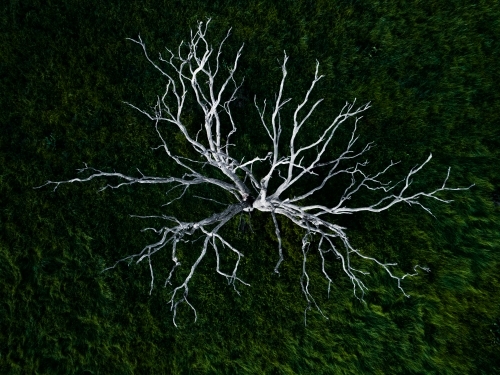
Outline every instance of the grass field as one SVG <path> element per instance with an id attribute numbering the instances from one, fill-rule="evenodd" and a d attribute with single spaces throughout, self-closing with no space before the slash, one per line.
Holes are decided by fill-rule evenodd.
<path id="1" fill-rule="evenodd" d="M 269 1 L 135 1 L 37 1 L 11 0 L 0 5 L 0 242 L 0 374 L 500 374 L 500 154 L 500 3 L 496 1 Z M 380 170 L 392 160 L 402 160 L 386 178 L 399 178 L 433 152 L 433 159 L 415 179 L 415 189 L 430 190 L 439 187 L 451 166 L 450 187 L 476 185 L 469 190 L 441 195 L 453 203 L 426 202 L 437 218 L 416 207 L 397 206 L 386 212 L 339 217 L 339 223 L 347 228 L 353 245 L 367 254 L 396 262 L 399 276 L 419 262 L 432 271 L 404 281 L 407 299 L 385 273 L 368 265 L 366 304 L 353 297 L 352 286 L 333 257 L 327 267 L 335 277 L 327 299 L 327 283 L 322 276 L 319 254 L 310 253 L 311 291 L 329 320 L 312 309 L 304 326 L 305 299 L 300 289 L 302 231 L 281 219 L 285 258 L 279 277 L 272 272 L 279 256 L 271 216 L 252 213 L 253 232 L 238 232 L 238 219 L 228 224 L 226 235 L 246 255 L 240 266 L 240 276 L 252 286 L 240 288 L 239 296 L 215 270 L 215 255 L 207 254 L 190 285 L 190 301 L 198 311 L 197 322 L 188 306 L 179 308 L 175 329 L 169 304 L 171 289 L 162 287 L 171 265 L 167 250 L 154 259 L 158 282 L 149 296 L 150 273 L 147 264 L 121 264 L 108 272 L 100 272 L 120 258 L 137 252 L 157 237 L 140 229 L 159 223 L 128 216 L 161 213 L 201 219 L 216 209 L 190 197 L 164 208 L 166 187 L 133 186 L 96 193 L 105 181 L 32 189 L 48 180 L 72 179 L 84 163 L 103 170 L 164 176 L 182 173 L 160 150 L 151 150 L 160 143 L 149 120 L 122 102 L 130 102 L 144 109 L 152 105 L 166 84 L 144 57 L 139 46 L 125 39 L 141 35 L 152 56 L 189 38 L 189 30 L 211 16 L 209 37 L 216 45 L 232 27 L 223 57 L 229 62 L 244 42 L 237 79 L 246 78 L 236 113 L 238 153 L 252 157 L 266 153 L 270 148 L 252 100 L 273 99 L 280 81 L 283 50 L 290 56 L 286 96 L 294 99 L 283 115 L 284 137 L 291 133 L 286 121 L 310 84 L 317 59 L 324 77 L 313 96 L 325 99 L 308 125 L 312 135 L 335 117 L 347 100 L 373 104 L 359 124 L 360 145 L 372 141 L 378 145 L 367 155 L 374 170 Z M 196 130 L 201 116 L 194 105 L 186 107 L 185 120 Z M 179 247 L 187 265 L 200 252 L 196 244 Z M 332 145 L 332 155 L 344 147 L 352 122 Z M 318 200 L 329 203 L 342 190 L 334 183 Z M 189 153 L 181 136 L 170 133 L 179 153 Z M 359 202 L 371 202 L 370 194 L 360 194 Z M 189 271 L 187 267 L 178 274 L 177 282 Z"/>

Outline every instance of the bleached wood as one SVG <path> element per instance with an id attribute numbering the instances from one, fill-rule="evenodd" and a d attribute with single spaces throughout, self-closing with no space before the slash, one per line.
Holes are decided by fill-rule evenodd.
<path id="1" fill-rule="evenodd" d="M 321 134 L 308 144 L 298 145 L 297 136 L 322 100 L 318 100 L 310 106 L 310 96 L 316 84 L 322 79 L 317 61 L 314 77 L 309 88 L 293 113 L 287 154 L 281 154 L 280 147 L 282 141 L 281 110 L 292 99 L 284 97 L 288 57 L 285 52 L 281 67 L 282 77 L 269 117 L 266 112 L 267 100 L 260 106 L 254 101 L 261 123 L 271 142 L 269 153 L 264 156 L 256 156 L 245 162 L 232 157 L 230 151 L 230 138 L 238 130 L 230 105 L 236 99 L 241 83 L 237 84 L 234 77 L 243 46 L 238 51 L 225 79 L 218 78 L 222 71 L 220 59 L 224 43 L 230 34 L 230 30 L 216 50 L 205 39 L 210 19 L 204 24 L 200 22 L 188 43 L 181 42 L 176 53 L 168 49 L 168 57 L 159 56 L 159 62 L 171 70 L 167 71 L 151 58 L 142 39 L 129 39 L 141 47 L 146 58 L 159 72 L 166 82 L 165 92 L 157 98 L 155 107 L 149 112 L 127 103 L 152 121 L 166 155 L 185 170 L 183 177 L 153 177 L 142 174 L 138 177 L 106 172 L 86 166 L 78 172 L 91 172 L 91 176 L 63 181 L 47 181 L 46 185 L 55 185 L 54 191 L 63 183 L 84 182 L 101 177 L 113 177 L 123 180 L 119 183 L 107 185 L 100 190 L 134 184 L 165 184 L 183 188 L 181 195 L 166 204 L 182 198 L 191 185 L 209 184 L 228 192 L 234 197 L 235 201 L 220 212 L 195 222 L 182 222 L 174 216 L 135 216 L 143 218 L 159 218 L 169 223 L 159 229 L 149 228 L 160 236 L 158 242 L 147 246 L 139 252 L 121 259 L 106 270 L 113 269 L 119 262 L 148 260 L 151 276 L 150 294 L 154 285 L 154 274 L 151 260 L 153 255 L 169 244 L 171 248 L 172 265 L 164 286 L 171 284 L 176 269 L 182 266 L 177 253 L 177 243 L 204 238 L 197 260 L 189 266 L 189 273 L 181 284 L 174 287 L 170 301 L 175 326 L 178 305 L 185 301 L 197 317 L 196 308 L 188 301 L 189 285 L 198 266 L 211 246 L 216 256 L 216 272 L 226 278 L 238 293 L 235 282 L 250 286 L 236 275 L 241 259 L 244 255 L 219 234 L 220 229 L 238 214 L 255 210 L 270 213 L 278 242 L 278 260 L 274 270 L 277 274 L 284 259 L 281 235 L 277 215 L 283 216 L 304 230 L 302 245 L 303 263 L 301 285 L 307 304 L 304 314 L 313 306 L 326 318 L 309 291 L 310 279 L 306 268 L 307 257 L 313 238 L 317 239 L 317 248 L 322 261 L 322 272 L 329 283 L 328 295 L 333 278 L 326 272 L 324 254 L 332 252 L 341 264 L 344 272 L 352 282 L 354 295 L 361 300 L 367 288 L 361 278 L 368 273 L 352 266 L 351 257 L 356 256 L 380 266 L 397 284 L 402 293 L 409 297 L 400 283 L 407 277 L 417 275 L 418 268 L 430 272 L 427 267 L 415 265 L 412 273 L 397 276 L 392 270 L 396 263 L 387 263 L 363 254 L 352 246 L 344 228 L 334 223 L 335 215 L 369 212 L 378 213 L 400 203 L 419 206 L 432 214 L 420 199 L 426 197 L 446 203 L 452 202 L 436 195 L 444 191 L 457 191 L 469 188 L 446 188 L 450 168 L 441 187 L 428 192 L 407 193 L 414 175 L 430 162 L 432 155 L 415 167 L 400 181 L 394 184 L 379 180 L 387 170 L 398 163 L 391 162 L 385 169 L 374 175 L 368 175 L 362 169 L 369 163 L 356 161 L 373 147 L 373 143 L 367 143 L 360 152 L 353 149 L 358 139 L 356 132 L 360 115 L 370 108 L 370 102 L 359 106 L 347 102 L 333 121 L 326 123 Z M 307 203 L 333 178 L 342 175 L 350 176 L 351 182 L 341 195 L 328 206 Z M 192 159 L 175 155 L 160 131 L 160 125 L 175 126 L 199 157 Z M 325 160 L 327 149 L 340 126 L 351 118 L 355 119 L 350 139 L 342 153 L 332 160 Z M 204 122 L 197 134 L 190 134 L 182 118 L 187 95 L 194 95 L 197 104 L 204 114 Z M 298 196 L 290 196 L 290 189 L 308 175 L 315 175 L 318 168 L 325 170 L 324 176 L 316 187 Z M 363 188 L 369 191 L 382 190 L 386 195 L 371 205 L 355 206 L 353 197 Z M 231 273 L 220 270 L 221 249 L 235 253 L 238 258 Z M 267 173 L 260 177 L 252 172 L 255 163 L 269 164 Z M 224 180 L 206 176 L 206 166 L 210 166 L 223 173 Z M 280 184 L 270 192 L 269 183 L 274 178 L 279 178 Z M 223 134 L 223 120 L 232 128 L 227 134 Z M 309 156 L 304 163 L 306 151 L 312 152 L 315 157 Z M 341 249 L 334 244 L 336 238 L 343 245 Z M 244 180 L 238 176 L 238 171 L 244 172 Z M 175 104 L 171 107 L 167 104 L 167 98 Z M 345 162 L 352 162 L 351 166 L 344 167 Z M 203 198 L 220 203 L 213 198 Z M 212 71 L 211 63 L 216 65 Z"/>

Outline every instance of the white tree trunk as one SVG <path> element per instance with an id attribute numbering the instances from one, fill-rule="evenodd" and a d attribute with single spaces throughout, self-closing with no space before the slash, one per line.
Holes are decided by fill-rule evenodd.
<path id="1" fill-rule="evenodd" d="M 43 185 L 55 184 L 54 191 L 61 183 L 84 182 L 99 177 L 118 177 L 124 182 L 114 185 L 108 185 L 100 190 L 134 184 L 167 184 L 184 189 L 175 200 L 180 199 L 191 185 L 210 184 L 234 195 L 235 202 L 221 212 L 195 222 L 183 222 L 172 216 L 159 216 L 170 224 L 159 229 L 149 228 L 159 234 L 159 241 L 146 247 L 140 252 L 121 259 L 109 269 L 126 260 L 148 260 L 151 274 L 151 293 L 154 283 L 154 274 L 150 258 L 166 246 L 171 246 L 172 266 L 165 285 L 169 284 L 177 267 L 181 266 L 176 250 L 178 242 L 187 240 L 196 233 L 204 238 L 198 258 L 190 267 L 190 271 L 183 283 L 174 287 L 170 301 L 174 325 L 178 305 L 184 302 L 192 308 L 196 317 L 196 310 L 188 300 L 189 284 L 197 267 L 210 247 L 214 250 L 217 263 L 216 272 L 225 277 L 238 293 L 235 282 L 250 285 L 236 275 L 243 254 L 219 234 L 219 230 L 230 220 L 243 211 L 256 210 L 271 213 L 278 242 L 278 259 L 274 270 L 277 274 L 283 259 L 281 236 L 276 215 L 283 215 L 305 231 L 302 242 L 303 264 L 301 284 L 307 303 L 304 315 L 313 305 L 323 314 L 309 291 L 309 278 L 305 264 L 313 235 L 319 240 L 318 252 L 322 260 L 322 271 L 330 286 L 332 279 L 326 271 L 324 253 L 333 252 L 342 264 L 342 269 L 352 282 L 354 295 L 362 300 L 366 287 L 361 278 L 368 273 L 353 268 L 350 256 L 356 256 L 377 264 L 395 281 L 403 294 L 408 297 L 400 284 L 405 277 L 417 275 L 417 268 L 429 271 L 426 267 L 415 265 L 413 273 L 396 276 L 391 269 L 397 263 L 385 263 L 375 258 L 364 255 L 350 245 L 345 229 L 332 221 L 335 215 L 367 211 L 377 213 L 388 209 L 398 203 L 415 204 L 432 213 L 421 201 L 422 196 L 446 203 L 451 202 L 435 195 L 442 191 L 469 189 L 446 187 L 449 170 L 442 186 L 430 192 L 407 193 L 413 176 L 431 160 L 432 154 L 421 164 L 412 168 L 405 178 L 394 184 L 382 182 L 378 179 L 396 163 L 392 162 L 382 171 L 374 175 L 364 174 L 363 169 L 369 162 L 355 162 L 374 146 L 370 142 L 359 152 L 352 151 L 357 139 L 356 130 L 360 115 L 370 107 L 370 102 L 355 108 L 355 102 L 345 104 L 336 118 L 326 124 L 322 134 L 308 144 L 297 144 L 297 136 L 322 100 L 309 104 L 309 97 L 316 84 L 323 76 L 318 75 L 319 63 L 317 63 L 314 78 L 301 103 L 296 107 L 291 122 L 292 129 L 287 156 L 280 153 L 281 131 L 281 110 L 291 99 L 283 99 L 288 55 L 284 54 L 281 82 L 270 112 L 266 113 L 266 99 L 261 107 L 254 101 L 263 127 L 271 142 L 270 151 L 264 156 L 257 156 L 245 162 L 232 157 L 230 151 L 230 138 L 237 130 L 230 106 L 241 86 L 236 83 L 234 77 L 243 46 L 239 50 L 226 78 L 219 84 L 218 75 L 221 71 L 220 53 L 230 31 L 215 51 L 205 38 L 210 19 L 206 24 L 200 23 L 187 44 L 181 42 L 177 53 L 168 50 L 169 57 L 160 56 L 158 60 L 169 68 L 169 73 L 151 59 L 141 38 L 132 41 L 140 45 L 148 61 L 156 68 L 166 81 L 166 89 L 151 112 L 140 109 L 128 103 L 151 120 L 161 141 L 161 146 L 171 159 L 185 170 L 183 177 L 150 177 L 140 173 L 139 177 L 126 176 L 120 173 L 109 173 L 86 166 L 78 171 L 91 171 L 90 177 L 57 182 L 49 181 Z M 329 206 L 305 203 L 331 179 L 342 174 L 350 176 L 351 182 L 340 197 L 332 198 Z M 175 155 L 160 130 L 160 125 L 177 127 L 199 157 L 191 159 Z M 352 116 L 355 120 L 350 139 L 343 152 L 334 159 L 325 161 L 323 157 L 338 128 Z M 190 134 L 181 117 L 184 109 L 186 95 L 193 95 L 204 116 L 202 128 L 195 134 Z M 290 187 L 299 184 L 304 176 L 315 175 L 316 168 L 323 168 L 325 175 L 317 186 L 299 196 L 290 196 Z M 354 195 L 362 189 L 381 190 L 387 194 L 381 199 L 368 206 L 359 207 L 351 205 Z M 225 273 L 219 267 L 221 245 L 239 256 L 231 273 Z M 224 180 L 208 177 L 202 167 L 210 165 L 223 173 Z M 255 163 L 269 164 L 266 175 L 258 176 L 252 172 Z M 276 189 L 269 190 L 269 181 L 278 177 L 281 182 Z M 232 126 L 228 134 L 221 134 L 223 121 Z M 340 239 L 343 249 L 334 245 L 334 239 Z M 172 107 L 167 104 L 167 98 L 175 103 Z M 244 180 L 238 176 L 237 171 L 244 173 Z M 351 160 L 352 166 L 340 167 Z M 304 163 L 305 153 L 309 161 Z M 138 216 L 145 218 L 158 216 Z"/>

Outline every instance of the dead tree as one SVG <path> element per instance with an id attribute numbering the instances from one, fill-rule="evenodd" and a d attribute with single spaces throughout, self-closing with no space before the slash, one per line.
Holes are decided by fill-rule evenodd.
<path id="1" fill-rule="evenodd" d="M 247 160 L 238 160 L 231 156 L 230 147 L 238 147 L 231 143 L 231 137 L 237 131 L 236 118 L 232 115 L 231 108 L 241 84 L 237 84 L 234 77 L 243 46 L 239 49 L 225 79 L 219 82 L 219 75 L 223 73 L 221 60 L 222 48 L 231 31 L 214 50 L 205 37 L 209 21 L 205 24 L 199 22 L 188 43 L 181 42 L 176 52 L 167 49 L 168 57 L 160 55 L 157 63 L 151 59 L 141 38 L 131 40 L 141 47 L 147 60 L 154 66 L 166 83 L 166 90 L 159 96 L 153 109 L 148 111 L 127 103 L 151 120 L 161 142 L 160 146 L 172 161 L 186 172 L 180 177 L 153 177 L 142 174 L 136 177 L 114 172 L 110 173 L 86 166 L 78 171 L 92 173 L 87 177 L 55 182 L 47 181 L 44 185 L 55 185 L 54 192 L 60 184 L 89 181 L 101 177 L 112 177 L 120 179 L 120 183 L 107 185 L 100 190 L 134 184 L 164 184 L 183 189 L 177 199 L 181 199 L 192 185 L 210 184 L 234 197 L 234 202 L 221 211 L 198 221 L 184 222 L 173 216 L 138 216 L 144 218 L 156 217 L 165 220 L 168 224 L 158 229 L 148 227 L 159 235 L 159 241 L 144 247 L 141 252 L 122 258 L 106 271 L 125 261 L 148 261 L 151 275 L 150 294 L 154 284 L 154 274 L 151 262 L 152 256 L 168 245 L 171 250 L 172 265 L 164 286 L 171 283 L 173 274 L 181 264 L 177 251 L 177 244 L 201 235 L 203 240 L 197 259 L 190 267 L 188 275 L 180 285 L 173 286 L 172 295 L 169 301 L 175 326 L 177 307 L 184 302 L 193 310 L 196 319 L 196 310 L 188 300 L 189 285 L 197 268 L 211 247 L 216 257 L 216 272 L 226 278 L 236 291 L 236 284 L 250 285 L 236 274 L 243 254 L 220 234 L 220 229 L 240 213 L 256 210 L 269 213 L 273 221 L 278 245 L 277 262 L 273 270 L 277 273 L 284 259 L 281 236 L 277 218 L 279 214 L 304 230 L 302 245 L 303 261 L 301 287 L 307 303 L 303 316 L 313 305 L 323 314 L 309 291 L 309 277 L 306 266 L 308 252 L 313 236 L 317 239 L 317 249 L 322 261 L 322 272 L 330 285 L 332 280 L 325 268 L 325 254 L 331 252 L 336 256 L 345 274 L 352 282 L 354 295 L 361 300 L 367 288 L 363 281 L 364 272 L 353 267 L 351 257 L 358 257 L 378 265 L 394 280 L 403 294 L 408 297 L 401 284 L 406 277 L 417 275 L 417 269 L 429 271 L 425 266 L 415 265 L 412 273 L 397 276 L 392 269 L 397 263 L 388 263 L 363 254 L 351 245 L 345 228 L 335 224 L 335 216 L 360 212 L 382 212 L 399 203 L 419 206 L 432 214 L 420 199 L 426 197 L 446 203 L 452 202 L 436 196 L 438 192 L 469 189 L 446 187 L 450 168 L 441 186 L 429 192 L 408 193 L 413 177 L 431 160 L 432 154 L 422 163 L 413 167 L 405 177 L 397 183 L 383 182 L 379 179 L 396 163 L 391 161 L 385 169 L 373 175 L 364 172 L 367 162 L 356 161 L 373 147 L 373 143 L 368 143 L 358 151 L 352 149 L 358 139 L 356 132 L 359 115 L 371 107 L 369 103 L 356 107 L 354 102 L 345 104 L 336 118 L 325 124 L 320 135 L 307 144 L 299 144 L 297 136 L 322 100 L 310 103 L 311 92 L 323 76 L 318 74 L 319 66 L 317 62 L 312 83 L 289 120 L 291 135 L 287 141 L 289 153 L 280 153 L 282 108 L 292 99 L 284 97 L 288 57 L 285 52 L 281 66 L 282 78 L 270 110 L 265 99 L 260 107 L 254 99 L 262 127 L 270 139 L 270 148 L 267 154 Z M 342 175 L 348 176 L 350 182 L 341 195 L 326 205 L 306 203 L 332 179 Z M 354 119 L 353 129 L 344 151 L 331 160 L 324 160 L 325 153 L 340 126 L 350 118 Z M 192 148 L 198 158 L 188 158 L 174 154 L 172 146 L 162 134 L 161 126 L 172 127 L 179 131 Z M 192 95 L 204 116 L 202 128 L 195 134 L 191 134 L 182 118 L 187 95 Z M 290 196 L 291 187 L 300 185 L 302 177 L 313 174 L 320 167 L 324 173 L 316 187 L 298 196 Z M 370 205 L 361 207 L 351 204 L 362 189 L 383 192 L 384 196 Z M 225 272 L 219 267 L 222 249 L 236 253 L 237 259 L 231 272 Z M 209 166 L 223 173 L 223 178 L 210 178 L 201 166 Z M 252 171 L 257 162 L 267 166 L 267 173 L 258 175 Z M 278 180 L 277 188 L 269 188 L 271 179 Z M 223 135 L 223 123 L 231 129 Z"/>

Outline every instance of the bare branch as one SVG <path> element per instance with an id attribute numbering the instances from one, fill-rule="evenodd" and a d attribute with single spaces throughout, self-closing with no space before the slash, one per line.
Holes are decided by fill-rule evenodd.
<path id="1" fill-rule="evenodd" d="M 332 221 L 333 215 L 352 214 L 359 212 L 382 212 L 399 203 L 419 206 L 432 215 L 429 208 L 424 205 L 424 197 L 447 203 L 452 201 L 440 197 L 439 192 L 466 190 L 470 188 L 447 188 L 450 168 L 441 186 L 429 192 L 409 192 L 413 177 L 431 160 L 432 154 L 422 163 L 412 168 L 404 178 L 395 183 L 383 181 L 384 174 L 398 163 L 392 161 L 380 172 L 370 176 L 364 170 L 369 161 L 361 161 L 375 144 L 370 142 L 357 151 L 357 126 L 363 112 L 370 108 L 370 102 L 356 107 L 356 99 L 351 103 L 347 102 L 333 121 L 325 123 L 324 129 L 318 137 L 300 145 L 298 136 L 323 99 L 310 103 L 312 91 L 321 79 L 318 62 L 309 88 L 293 112 L 291 134 L 288 144 L 289 153 L 281 156 L 282 110 L 293 99 L 285 98 L 285 85 L 288 73 L 286 67 L 289 58 L 285 51 L 281 65 L 282 77 L 270 114 L 266 112 L 267 100 L 259 107 L 256 96 L 254 102 L 261 123 L 271 142 L 266 156 L 255 156 L 243 161 L 230 156 L 230 137 L 237 132 L 237 120 L 231 110 L 231 104 L 236 100 L 243 81 L 238 85 L 235 76 L 243 46 L 238 50 L 231 66 L 223 74 L 222 52 L 224 44 L 230 35 L 230 30 L 215 50 L 206 39 L 209 21 L 199 22 L 187 43 L 181 42 L 175 53 L 167 48 L 167 58 L 160 55 L 157 63 L 148 54 L 146 45 L 139 35 L 136 40 L 129 39 L 140 46 L 146 58 L 165 81 L 165 92 L 157 97 L 155 105 L 149 112 L 126 102 L 152 122 L 161 143 L 157 148 L 163 148 L 170 159 L 185 171 L 182 177 L 150 177 L 138 170 L 140 177 L 134 177 L 115 172 L 105 172 L 85 165 L 79 172 L 91 172 L 88 177 L 59 181 L 47 181 L 43 186 L 54 185 L 54 192 L 61 184 L 90 181 L 96 178 L 117 178 L 119 183 L 109 183 L 98 191 L 134 184 L 171 184 L 167 193 L 181 187 L 182 192 L 163 207 L 182 199 L 190 186 L 208 184 L 223 190 L 220 197 L 226 197 L 228 192 L 237 202 L 224 203 L 214 197 L 194 197 L 224 205 L 224 210 L 198 221 L 184 222 L 173 216 L 161 215 L 133 216 L 138 218 L 164 220 L 167 224 L 159 229 L 145 227 L 160 236 L 157 242 L 146 246 L 138 253 L 124 257 L 106 270 L 114 268 L 121 262 L 140 262 L 147 258 L 151 276 L 150 295 L 154 287 L 153 256 L 167 246 L 171 247 L 171 266 L 164 286 L 171 285 L 177 269 L 183 265 L 179 258 L 178 244 L 204 241 L 183 282 L 173 287 L 169 301 L 175 326 L 178 306 L 185 302 L 198 318 L 196 310 L 188 300 L 190 284 L 197 268 L 211 247 L 214 251 L 216 262 L 216 273 L 224 277 L 238 294 L 237 283 L 250 286 L 237 275 L 243 253 L 230 244 L 220 233 L 221 228 L 240 213 L 256 210 L 271 214 L 278 243 L 279 258 L 274 270 L 277 274 L 284 259 L 277 214 L 303 229 L 302 248 L 303 259 L 300 283 L 307 305 L 304 312 L 305 323 L 308 311 L 313 306 L 327 319 L 309 290 L 311 280 L 306 267 L 310 247 L 314 238 L 319 238 L 318 250 L 321 261 L 321 270 L 328 283 L 328 297 L 333 279 L 327 272 L 325 255 L 332 253 L 340 263 L 345 274 L 351 280 L 354 296 L 361 300 L 368 289 L 363 281 L 368 272 L 354 268 L 351 261 L 354 257 L 380 267 L 392 278 L 405 296 L 410 297 L 403 289 L 402 282 L 405 278 L 416 276 L 418 267 L 429 273 L 429 268 L 415 264 L 413 272 L 398 276 L 394 269 L 397 263 L 385 263 L 372 256 L 364 255 L 350 244 L 346 230 Z M 331 197 L 329 206 L 307 203 L 335 177 L 341 175 L 350 176 L 350 182 L 340 197 Z M 193 95 L 205 117 L 199 131 L 192 136 L 182 117 L 187 95 Z M 326 151 L 341 125 L 350 123 L 351 117 L 354 123 L 350 138 L 343 152 L 331 160 L 325 160 Z M 195 154 L 193 158 L 175 155 L 172 151 L 172 137 L 163 136 L 162 127 L 171 127 L 182 135 Z M 304 176 L 315 175 L 320 180 L 316 185 L 298 196 L 290 196 L 291 187 L 304 181 Z M 366 194 L 372 191 L 384 192 L 384 196 L 368 206 L 356 206 L 356 198 L 363 190 Z M 219 263 L 225 252 L 234 253 L 238 257 L 231 271 L 224 271 Z M 222 179 L 209 177 L 206 172 L 205 165 L 222 173 Z M 253 167 L 257 162 L 269 167 L 262 175 L 254 174 Z M 270 181 L 276 176 L 280 177 L 279 184 L 271 185 Z M 224 128 L 231 129 L 224 135 Z M 270 186 L 278 186 L 271 192 Z M 316 172 L 321 168 L 326 173 Z M 244 174 L 243 179 L 237 173 Z"/>

